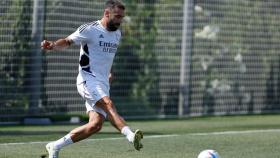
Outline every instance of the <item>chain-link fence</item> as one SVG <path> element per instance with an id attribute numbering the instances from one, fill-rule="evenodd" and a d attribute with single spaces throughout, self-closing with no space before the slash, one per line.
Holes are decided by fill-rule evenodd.
<path id="1" fill-rule="evenodd" d="M 123 38 L 113 65 L 114 80 L 111 86 L 111 96 L 116 105 L 118 110 L 124 117 L 136 118 L 192 116 L 197 115 L 242 114 L 279 112 L 280 94 L 280 21 L 279 17 L 280 7 L 280 2 L 276 0 L 265 1 L 257 0 L 206 0 L 182 0 L 178 1 L 166 0 L 141 0 L 133 1 L 125 0 L 127 15 L 122 27 Z M 100 0 L 93 1 L 89 0 L 72 1 L 66 0 L 1 0 L 0 5 L 0 60 L 0 121 L 13 121 L 27 115 L 84 114 L 85 110 L 84 103 L 77 92 L 75 82 L 78 71 L 79 46 L 73 46 L 66 50 L 57 52 L 40 52 L 38 43 L 41 35 L 44 39 L 53 40 L 67 36 L 76 30 L 82 24 L 98 20 L 102 17 L 104 1 Z"/>

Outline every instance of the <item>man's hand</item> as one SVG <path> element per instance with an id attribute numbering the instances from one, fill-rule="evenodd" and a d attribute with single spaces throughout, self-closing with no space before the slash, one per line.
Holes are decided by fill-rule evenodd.
<path id="1" fill-rule="evenodd" d="M 56 42 L 50 41 L 45 40 L 41 42 L 41 49 L 52 50 L 53 50 L 56 44 L 54 43 Z"/>

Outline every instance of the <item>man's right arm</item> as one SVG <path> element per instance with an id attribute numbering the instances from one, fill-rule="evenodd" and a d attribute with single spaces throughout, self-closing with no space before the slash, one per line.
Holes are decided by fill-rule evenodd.
<path id="1" fill-rule="evenodd" d="M 45 40 L 41 42 L 41 49 L 50 50 L 62 50 L 70 46 L 73 42 L 72 40 L 68 38 L 63 38 L 65 39 L 60 39 L 56 41 L 49 41 Z"/>

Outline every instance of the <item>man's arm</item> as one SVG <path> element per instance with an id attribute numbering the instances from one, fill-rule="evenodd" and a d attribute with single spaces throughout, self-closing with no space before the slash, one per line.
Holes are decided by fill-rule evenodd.
<path id="1" fill-rule="evenodd" d="M 113 80 L 113 75 L 112 70 L 109 75 L 109 83 L 111 84 Z"/>
<path id="2" fill-rule="evenodd" d="M 45 40 L 41 42 L 41 48 L 47 50 L 62 50 L 70 46 L 73 42 L 71 39 L 65 38 L 63 39 L 59 39 L 56 41 L 49 41 Z"/>

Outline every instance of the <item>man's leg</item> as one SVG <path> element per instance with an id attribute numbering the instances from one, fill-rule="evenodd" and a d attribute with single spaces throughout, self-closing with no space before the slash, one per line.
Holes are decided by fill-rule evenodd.
<path id="1" fill-rule="evenodd" d="M 141 143 L 141 139 L 143 139 L 143 135 L 142 131 L 138 130 L 134 131 L 136 132 L 134 134 L 129 127 L 127 125 L 124 119 L 118 114 L 116 109 L 113 103 L 109 97 L 107 96 L 105 96 L 97 102 L 96 101 L 96 106 L 104 110 L 107 114 L 107 116 L 112 125 L 117 129 L 123 134 L 125 135 L 128 140 L 129 141 L 133 143 L 136 150 L 140 150 L 143 146 Z"/>
<path id="2" fill-rule="evenodd" d="M 72 142 L 77 142 L 79 141 L 87 138 L 93 134 L 94 134 L 100 131 L 102 127 L 103 123 L 105 119 L 104 116 L 96 112 L 92 111 L 90 111 L 89 114 L 89 121 L 88 123 L 84 125 L 74 129 L 70 132 L 71 138 L 74 141 Z"/>
<path id="3" fill-rule="evenodd" d="M 57 158 L 59 150 L 64 147 L 71 144 L 82 140 L 87 138 L 93 134 L 96 133 L 101 130 L 103 123 L 105 119 L 104 116 L 96 112 L 92 111 L 91 111 L 88 113 L 89 117 L 89 122 L 86 124 L 82 126 L 76 128 L 71 131 L 70 133 L 58 140 L 47 144 L 46 147 L 47 150 L 49 154 L 49 158 Z"/>

